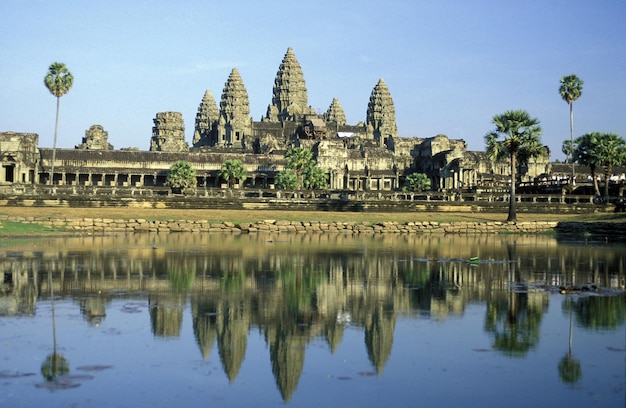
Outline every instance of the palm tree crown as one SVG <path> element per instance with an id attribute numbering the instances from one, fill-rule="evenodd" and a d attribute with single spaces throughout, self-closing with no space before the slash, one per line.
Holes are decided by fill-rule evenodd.
<path id="1" fill-rule="evenodd" d="M 65 64 L 56 62 L 50 65 L 48 72 L 44 79 L 45 85 L 51 93 L 53 95 L 58 98 L 62 97 L 69 92 L 73 84 L 73 77 L 65 65 Z"/>
<path id="2" fill-rule="evenodd" d="M 224 178 L 228 183 L 229 188 L 234 187 L 235 181 L 240 181 L 245 180 L 246 175 L 247 171 L 244 166 L 242 161 L 238 159 L 231 159 L 224 161 L 218 173 L 220 177 Z"/>
<path id="3" fill-rule="evenodd" d="M 560 83 L 559 92 L 564 101 L 569 105 L 581 97 L 582 93 L 583 81 L 575 75 L 571 74 L 561 78 Z"/>

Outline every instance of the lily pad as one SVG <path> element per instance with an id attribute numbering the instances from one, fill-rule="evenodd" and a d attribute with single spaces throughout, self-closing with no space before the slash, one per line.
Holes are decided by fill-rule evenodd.
<path id="1" fill-rule="evenodd" d="M 82 366 L 75 368 L 78 370 L 89 372 L 97 372 L 112 368 L 114 366 L 108 365 L 84 365 L 86 366 Z"/>
<path id="2" fill-rule="evenodd" d="M 34 385 L 38 388 L 48 389 L 52 391 L 57 390 L 76 388 L 82 384 L 72 381 L 55 380 L 50 382 L 38 383 Z"/>
<path id="3" fill-rule="evenodd" d="M 27 373 L 13 372 L 15 373 L 7 372 L 0 372 L 0 379 L 15 378 L 27 377 L 37 375 L 34 373 Z"/>

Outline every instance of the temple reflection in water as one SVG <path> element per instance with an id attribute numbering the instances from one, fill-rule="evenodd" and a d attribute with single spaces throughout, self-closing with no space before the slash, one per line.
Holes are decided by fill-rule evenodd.
<path id="1" fill-rule="evenodd" d="M 441 320 L 463 313 L 470 303 L 486 303 L 484 330 L 493 336 L 492 348 L 512 357 L 525 355 L 540 340 L 539 324 L 550 299 L 547 290 L 526 284 L 542 282 L 550 286 L 585 284 L 591 282 L 602 288 L 624 289 L 625 255 L 622 246 L 562 243 L 551 237 L 535 235 L 531 236 L 398 236 L 380 235 L 356 238 L 351 235 L 259 235 L 140 234 L 117 237 L 83 237 L 16 242 L 0 250 L 3 283 L 0 298 L 0 316 L 35 316 L 37 301 L 49 299 L 49 275 L 56 296 L 73 301 L 89 325 L 100 325 L 107 316 L 107 308 L 114 299 L 146 300 L 127 304 L 127 313 L 149 311 L 149 323 L 154 337 L 177 338 L 183 329 L 183 319 L 191 319 L 194 336 L 203 359 L 218 358 L 230 383 L 235 382 L 246 355 L 249 331 L 261 331 L 268 347 L 272 371 L 282 398 L 287 401 L 297 387 L 304 365 L 306 346 L 315 340 L 324 339 L 331 354 L 340 346 L 346 327 L 361 327 L 373 374 L 382 374 L 393 347 L 396 319 L 405 317 Z M 572 307 L 582 326 L 613 328 L 623 323 L 626 310 L 624 295 L 610 298 L 580 297 Z M 216 345 L 218 356 L 210 355 Z"/>

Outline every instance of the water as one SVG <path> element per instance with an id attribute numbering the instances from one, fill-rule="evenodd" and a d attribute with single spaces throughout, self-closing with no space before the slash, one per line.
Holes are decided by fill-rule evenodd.
<path id="1" fill-rule="evenodd" d="M 4 276 L 0 299 L 0 407 L 47 407 L 226 406 L 362 407 L 367 406 L 482 406 L 491 407 L 566 406 L 623 407 L 625 402 L 626 300 L 624 293 L 626 245 L 601 242 L 560 242 L 549 236 L 523 236 L 321 235 L 228 235 L 183 233 L 164 235 L 142 234 L 115 237 L 61 238 L 0 242 L 0 266 Z M 572 289 L 562 295 L 560 287 Z"/>

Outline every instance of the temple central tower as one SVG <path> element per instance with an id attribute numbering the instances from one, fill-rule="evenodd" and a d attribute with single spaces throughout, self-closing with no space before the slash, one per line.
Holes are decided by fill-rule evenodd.
<path id="1" fill-rule="evenodd" d="M 377 142 L 379 146 L 387 145 L 390 138 L 397 138 L 398 134 L 395 116 L 395 107 L 389 90 L 382 77 L 372 91 L 368 105 L 366 117 L 366 121 L 368 137 L 373 139 Z"/>
<path id="2" fill-rule="evenodd" d="M 294 121 L 309 113 L 311 109 L 308 106 L 307 90 L 301 67 L 291 47 L 289 47 L 281 63 L 274 82 L 272 104 L 268 107 L 267 118 L 270 122 L 277 122 Z"/>

